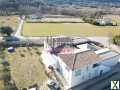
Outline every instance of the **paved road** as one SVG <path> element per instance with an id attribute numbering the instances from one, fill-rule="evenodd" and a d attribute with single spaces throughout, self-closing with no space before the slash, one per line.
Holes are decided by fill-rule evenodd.
<path id="1" fill-rule="evenodd" d="M 14 36 L 20 39 L 26 39 L 22 36 L 21 35 L 21 34 L 23 27 L 25 17 L 24 15 L 21 19 L 20 17 L 20 22 L 16 32 Z"/>

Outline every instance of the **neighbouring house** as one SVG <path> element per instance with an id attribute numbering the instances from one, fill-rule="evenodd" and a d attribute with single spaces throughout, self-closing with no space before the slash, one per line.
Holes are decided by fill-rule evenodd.
<path id="1" fill-rule="evenodd" d="M 39 16 L 37 15 L 33 14 L 28 16 L 29 18 L 30 19 L 34 19 L 32 20 L 36 19 L 34 20 L 38 19 L 41 19 L 42 17 L 43 16 Z"/>
<path id="2" fill-rule="evenodd" d="M 106 19 L 96 19 L 94 23 L 95 25 L 104 26 L 112 26 L 113 25 L 113 21 L 110 19 L 108 18 L 104 18 Z"/>
<path id="3" fill-rule="evenodd" d="M 111 68 L 117 64 L 120 59 L 120 55 L 116 52 L 109 49 L 110 48 L 101 47 L 97 45 L 93 42 L 91 42 L 87 40 L 80 38 L 82 39 L 77 39 L 77 40 L 66 37 L 62 37 L 58 38 L 54 37 L 55 38 L 47 38 L 44 42 L 44 49 L 41 56 L 43 60 L 42 59 L 43 63 L 47 69 L 50 69 L 52 66 L 52 70 L 53 68 L 55 72 L 56 72 L 62 77 L 65 82 L 63 85 L 64 85 L 65 89 L 69 89 L 78 85 L 86 81 L 95 77 L 100 76 L 105 73 L 111 70 Z M 79 43 L 74 43 L 76 41 Z"/>

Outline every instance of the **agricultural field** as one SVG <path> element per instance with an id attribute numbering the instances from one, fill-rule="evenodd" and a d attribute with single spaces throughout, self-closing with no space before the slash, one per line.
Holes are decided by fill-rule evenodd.
<path id="1" fill-rule="evenodd" d="M 9 26 L 13 28 L 13 30 L 16 30 L 17 27 L 19 22 L 18 16 L 0 16 L 0 27 L 3 26 Z"/>
<path id="2" fill-rule="evenodd" d="M 14 53 L 7 53 L 7 57 L 11 66 L 11 76 L 13 81 L 14 79 L 16 86 L 17 86 L 19 90 L 22 90 L 19 88 L 26 88 L 32 85 L 37 84 L 40 86 L 48 79 L 44 71 L 44 67 L 43 66 L 40 62 L 41 58 L 40 60 L 41 48 L 33 47 L 19 47 L 21 48 L 17 48 Z M 46 88 L 45 90 L 47 90 Z"/>
<path id="3" fill-rule="evenodd" d="M 120 34 L 120 26 L 96 26 L 86 23 L 28 23 L 26 22 L 23 27 L 23 30 L 22 35 L 25 36 L 50 36 L 63 35 L 72 36 L 70 35 L 75 36 L 107 36 Z"/>

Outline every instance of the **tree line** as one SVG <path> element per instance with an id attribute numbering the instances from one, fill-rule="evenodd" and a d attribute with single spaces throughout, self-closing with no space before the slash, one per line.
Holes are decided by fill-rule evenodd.
<path id="1" fill-rule="evenodd" d="M 59 14 L 68 15 L 77 16 L 81 16 L 94 13 L 95 11 L 94 12 L 90 11 L 93 8 L 89 7 L 91 8 L 87 10 L 83 10 L 79 8 L 83 7 L 85 6 L 75 5 L 67 5 L 69 4 L 61 5 L 63 4 L 59 5 L 48 3 L 48 0 L 47 1 L 43 0 L 0 0 L 0 15 L 4 15 L 19 14 L 17 15 L 22 14 L 31 14 L 36 13 L 47 14 L 45 13 L 50 14 Z M 105 11 L 104 9 L 104 14 L 105 13 L 112 13 L 107 11 L 109 11 L 109 9 Z M 103 8 L 105 9 L 107 8 Z"/>

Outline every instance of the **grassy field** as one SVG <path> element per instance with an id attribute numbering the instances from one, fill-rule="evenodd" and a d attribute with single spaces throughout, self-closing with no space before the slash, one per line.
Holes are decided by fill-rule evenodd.
<path id="1" fill-rule="evenodd" d="M 4 90 L 4 81 L 2 80 L 0 80 L 0 90 Z"/>
<path id="2" fill-rule="evenodd" d="M 13 80 L 15 81 L 16 85 L 19 89 L 22 88 L 30 86 L 34 84 L 38 84 L 40 87 L 44 81 L 47 80 L 47 77 L 45 73 L 44 74 L 44 69 L 42 64 L 40 62 L 40 54 L 41 48 L 35 48 L 37 47 L 28 48 L 30 47 L 26 48 L 22 47 L 21 48 L 17 48 L 15 52 L 11 54 L 9 52 L 7 58 L 8 58 L 11 66 L 11 75 Z M 46 88 L 45 90 L 47 90 Z"/>
<path id="3" fill-rule="evenodd" d="M 78 36 L 104 36 L 115 35 L 120 34 L 120 26 L 95 26 L 85 23 L 25 23 L 24 25 L 22 34 L 25 36 L 49 36 L 62 35 L 75 36 L 73 35 Z"/>
<path id="4" fill-rule="evenodd" d="M 15 30 L 17 28 L 19 21 L 17 16 L 0 16 L 0 27 L 3 26 L 9 26 L 13 28 Z"/>

